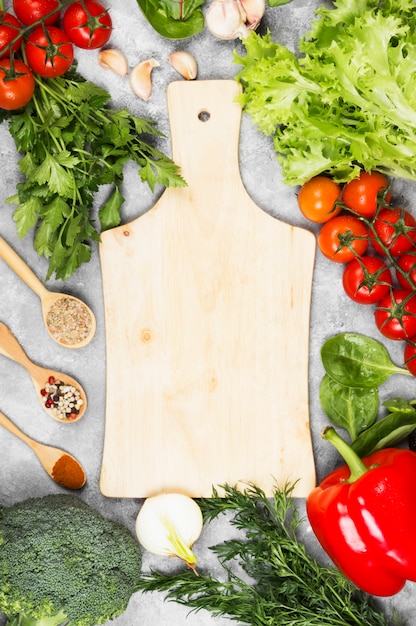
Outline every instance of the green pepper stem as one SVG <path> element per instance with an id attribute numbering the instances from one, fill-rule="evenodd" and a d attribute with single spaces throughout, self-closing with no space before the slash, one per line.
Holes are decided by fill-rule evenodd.
<path id="1" fill-rule="evenodd" d="M 326 426 L 322 432 L 322 437 L 333 445 L 341 455 L 350 469 L 350 476 L 347 482 L 353 482 L 359 479 L 362 475 L 368 471 L 368 469 L 361 459 L 345 441 L 340 437 L 332 426 Z"/>

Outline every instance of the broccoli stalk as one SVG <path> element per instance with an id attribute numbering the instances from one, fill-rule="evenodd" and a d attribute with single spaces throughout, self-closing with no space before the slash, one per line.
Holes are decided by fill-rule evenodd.
<path id="1" fill-rule="evenodd" d="M 49 617 L 44 617 L 40 619 L 31 618 L 21 614 L 16 615 L 12 617 L 8 617 L 7 626 L 59 626 L 67 624 L 67 620 L 65 615 L 62 609 L 57 615 Z"/>
<path id="2" fill-rule="evenodd" d="M 137 590 L 141 572 L 141 555 L 140 546 L 127 528 L 103 516 L 74 495 L 59 494 L 29 499 L 8 508 L 0 508 L 0 609 L 8 618 L 7 626 L 96 626 L 116 617 L 126 610 L 131 595 Z"/>

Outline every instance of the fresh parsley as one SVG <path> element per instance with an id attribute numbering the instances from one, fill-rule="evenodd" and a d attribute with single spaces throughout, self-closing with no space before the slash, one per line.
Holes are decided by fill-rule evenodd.
<path id="1" fill-rule="evenodd" d="M 244 491 L 225 485 L 223 498 L 214 490 L 214 498 L 198 500 L 207 522 L 224 512 L 232 512 L 231 524 L 241 532 L 241 538 L 230 539 L 210 548 L 218 556 L 224 575 L 217 578 L 199 568 L 197 576 L 190 569 L 168 574 L 154 572 L 143 574 L 138 587 L 143 591 L 161 591 L 166 593 L 166 599 L 190 607 L 193 611 L 208 610 L 215 616 L 225 616 L 234 621 L 252 626 L 385 626 L 392 623 L 371 598 L 357 589 L 336 569 L 321 565 L 307 553 L 306 547 L 297 537 L 302 520 L 291 494 L 294 486 L 275 490 L 273 498 L 267 498 L 261 489 L 249 484 Z M 394 624 L 401 623 L 397 616 Z"/>
<path id="2" fill-rule="evenodd" d="M 0 112 L 0 122 L 8 118 L 10 132 L 21 155 L 18 165 L 25 179 L 17 184 L 17 193 L 8 199 L 9 204 L 18 204 L 13 216 L 19 237 L 24 237 L 31 229 L 35 229 L 34 246 L 38 254 L 48 259 L 49 263 L 46 279 L 55 274 L 56 278 L 65 280 L 91 258 L 91 241 L 99 241 L 101 231 L 120 224 L 120 209 L 124 200 L 121 191 L 124 164 L 130 159 L 139 166 L 139 177 L 153 190 L 156 184 L 173 187 L 186 185 L 176 164 L 148 141 L 146 137 L 161 136 L 153 121 L 133 116 L 126 110 L 115 110 L 108 107 L 110 95 L 106 90 L 84 79 L 74 67 L 63 76 L 48 80 L 37 79 L 35 94 L 27 106 L 17 112 Z M 111 193 L 98 212 L 99 226 L 94 223 L 92 209 L 95 195 L 101 185 L 110 185 Z"/>

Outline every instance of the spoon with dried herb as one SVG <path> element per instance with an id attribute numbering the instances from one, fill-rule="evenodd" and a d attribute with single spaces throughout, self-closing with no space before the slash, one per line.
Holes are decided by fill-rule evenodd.
<path id="1" fill-rule="evenodd" d="M 62 346 L 69 348 L 81 348 L 88 344 L 95 334 L 96 324 L 95 316 L 89 307 L 81 300 L 74 296 L 48 290 L 23 260 L 4 239 L 0 236 L 0 256 L 9 266 L 38 296 L 41 301 L 43 318 L 48 332 L 52 339 Z"/>
<path id="2" fill-rule="evenodd" d="M 0 354 L 9 358 L 20 364 L 26 369 L 30 376 L 40 402 L 48 415 L 59 422 L 72 423 L 82 418 L 87 408 L 87 398 L 85 392 L 79 383 L 72 376 L 36 364 L 29 358 L 17 339 L 6 325 L 0 322 Z"/>
<path id="3" fill-rule="evenodd" d="M 0 425 L 27 444 L 33 450 L 44 469 L 55 482 L 68 489 L 79 489 L 83 487 L 86 481 L 86 475 L 84 470 L 80 463 L 71 455 L 61 449 L 40 443 L 31 438 L 22 431 L 5 415 L 0 412 Z"/>

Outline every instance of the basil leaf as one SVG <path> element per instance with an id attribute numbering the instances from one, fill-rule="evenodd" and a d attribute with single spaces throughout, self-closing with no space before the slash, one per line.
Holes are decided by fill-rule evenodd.
<path id="1" fill-rule="evenodd" d="M 204 27 L 204 18 L 201 7 L 205 0 L 137 0 L 139 6 L 145 16 L 153 28 L 162 36 L 169 39 L 181 39 L 190 37 L 201 31 Z"/>
<path id="2" fill-rule="evenodd" d="M 376 340 L 360 334 L 350 333 L 342 333 L 326 341 L 321 348 L 321 358 L 326 373 L 337 382 L 349 387 L 372 388 L 378 387 L 393 374 L 410 374 L 409 370 L 398 367 L 393 363 L 385 346 Z"/>
<path id="3" fill-rule="evenodd" d="M 369 389 L 354 387 L 347 387 L 337 382 L 327 375 L 325 375 L 321 382 L 320 391 L 320 401 L 322 408 L 333 424 L 343 428 L 348 431 L 352 442 L 354 441 L 361 432 L 366 429 L 374 423 L 377 417 L 379 405 L 379 396 L 377 388 Z"/>

